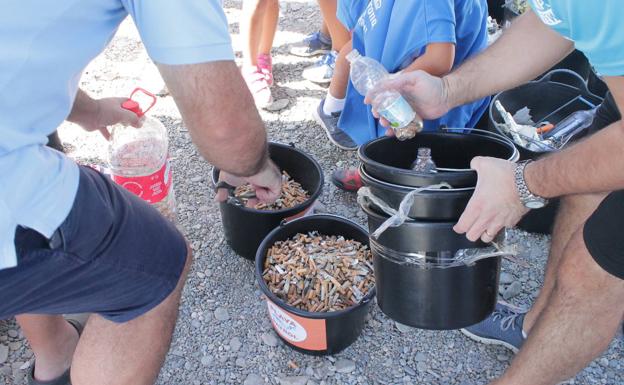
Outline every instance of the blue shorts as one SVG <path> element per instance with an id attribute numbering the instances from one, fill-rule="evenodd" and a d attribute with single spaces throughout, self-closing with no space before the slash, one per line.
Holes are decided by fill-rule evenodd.
<path id="1" fill-rule="evenodd" d="M 18 265 L 14 268 L 0 270 L 0 320 L 21 314 L 96 313 L 113 322 L 125 322 L 140 316 L 155 307 L 171 294 L 180 279 L 187 257 L 187 248 L 185 240 L 175 226 L 159 214 L 153 207 L 114 183 L 98 172 L 86 167 L 80 167 L 80 179 L 78 191 L 71 212 L 50 240 L 30 229 L 18 227 L 15 237 Z"/>

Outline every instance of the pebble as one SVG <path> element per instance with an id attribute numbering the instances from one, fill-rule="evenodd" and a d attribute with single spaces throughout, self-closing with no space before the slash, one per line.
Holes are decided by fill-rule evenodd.
<path id="1" fill-rule="evenodd" d="M 233 352 L 237 352 L 241 348 L 242 344 L 239 338 L 237 337 L 235 337 L 230 340 L 230 347 Z"/>
<path id="2" fill-rule="evenodd" d="M 402 324 L 398 322 L 395 322 L 395 325 L 397 329 L 398 330 L 402 333 L 407 333 L 413 330 L 413 328 L 409 326 Z"/>
<path id="3" fill-rule="evenodd" d="M 264 385 L 265 383 L 264 379 L 260 376 L 256 374 L 249 374 L 246 378 L 243 383 L 243 385 Z"/>
<path id="4" fill-rule="evenodd" d="M 306 376 L 290 376 L 288 377 L 282 377 L 277 379 L 279 384 L 282 385 L 306 385 L 310 377 Z"/>
<path id="5" fill-rule="evenodd" d="M 334 365 L 336 372 L 341 373 L 350 373 L 355 370 L 356 366 L 354 361 L 347 359 L 338 359 Z"/>
<path id="6" fill-rule="evenodd" d="M 272 112 L 273 112 L 281 110 L 285 108 L 289 105 L 290 102 L 289 99 L 279 99 L 275 101 L 270 105 L 265 109 Z"/>
<path id="7" fill-rule="evenodd" d="M 414 358 L 415 361 L 418 362 L 423 362 L 427 360 L 427 358 L 425 354 L 421 352 L 418 352 Z"/>
<path id="8" fill-rule="evenodd" d="M 235 364 L 236 366 L 241 367 L 245 367 L 247 363 L 245 359 L 241 357 L 240 357 L 236 359 Z"/>
<path id="9" fill-rule="evenodd" d="M 507 287 L 503 293 L 503 299 L 508 300 L 515 297 L 520 294 L 522 290 L 522 286 L 520 282 L 516 281 L 515 281 L 508 287 Z"/>
<path id="10" fill-rule="evenodd" d="M 604 367 L 608 367 L 609 365 L 609 360 L 605 357 L 604 357 L 599 360 L 599 364 Z"/>
<path id="11" fill-rule="evenodd" d="M 210 366 L 212 364 L 213 360 L 214 359 L 210 356 L 203 356 L 201 359 L 201 364 L 204 366 Z"/>
<path id="12" fill-rule="evenodd" d="M 13 338 L 17 338 L 19 334 L 16 330 L 12 329 L 9 329 L 7 333 L 9 337 Z"/>
<path id="13" fill-rule="evenodd" d="M 508 356 L 503 354 L 498 354 L 496 357 L 498 361 L 505 362 L 508 360 Z"/>
<path id="14" fill-rule="evenodd" d="M 513 275 L 507 272 L 502 272 L 500 275 L 499 282 L 502 284 L 510 284 L 514 282 L 515 281 Z"/>
<path id="15" fill-rule="evenodd" d="M 0 364 L 4 364 L 7 361 L 9 353 L 9 349 L 8 346 L 4 345 L 0 345 Z"/>
<path id="16" fill-rule="evenodd" d="M 262 334 L 261 338 L 264 343 L 268 346 L 272 347 L 276 347 L 278 344 L 278 340 L 274 333 L 272 332 L 266 332 Z"/>
<path id="17" fill-rule="evenodd" d="M 221 321 L 225 321 L 229 320 L 230 317 L 228 312 L 226 308 L 220 307 L 218 307 L 214 312 L 214 316 L 217 320 Z"/>

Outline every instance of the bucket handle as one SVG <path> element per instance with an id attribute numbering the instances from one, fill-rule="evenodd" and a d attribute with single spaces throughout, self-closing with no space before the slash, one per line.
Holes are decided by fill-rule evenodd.
<path id="1" fill-rule="evenodd" d="M 519 151 L 511 140 L 507 137 L 502 134 L 480 129 L 474 128 L 470 128 L 468 133 L 459 133 L 465 135 L 469 135 L 474 132 L 478 133 L 477 135 L 488 137 L 493 137 L 497 139 L 501 140 L 508 144 L 513 148 L 513 152 L 511 158 L 508 160 L 514 163 L 518 161 L 520 157 Z M 447 131 L 455 133 L 458 133 L 453 130 L 457 130 L 457 128 L 440 127 L 440 131 Z"/>
<path id="2" fill-rule="evenodd" d="M 588 88 L 586 81 L 580 75 L 573 71 L 568 69 L 557 69 L 549 72 L 537 81 L 537 83 L 550 82 L 560 83 L 572 86 L 578 88 L 583 96 L 587 96 L 596 98 L 601 100 L 602 98 L 592 93 Z M 570 81 L 557 81 L 552 78 L 557 76 L 562 77 L 568 77 Z"/>

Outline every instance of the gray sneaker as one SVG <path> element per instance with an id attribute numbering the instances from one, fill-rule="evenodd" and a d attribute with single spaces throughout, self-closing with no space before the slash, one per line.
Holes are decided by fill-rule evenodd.
<path id="1" fill-rule="evenodd" d="M 305 37 L 302 41 L 295 44 L 290 48 L 290 53 L 297 56 L 304 57 L 309 57 L 326 54 L 331 51 L 332 46 L 331 42 L 331 38 L 323 35 L 319 32 L 315 32 Z"/>
<path id="2" fill-rule="evenodd" d="M 460 330 L 464 335 L 478 342 L 491 345 L 501 345 L 511 350 L 516 354 L 526 339 L 523 336 L 522 327 L 524 319 L 526 313 L 521 312 L 516 308 L 504 303 L 499 302 L 491 315 L 483 321 L 479 323 Z"/>
<path id="3" fill-rule="evenodd" d="M 358 146 L 349 135 L 339 128 L 338 127 L 338 121 L 340 116 L 340 112 L 333 113 L 330 115 L 326 115 L 323 110 L 325 99 L 322 99 L 318 107 L 314 112 L 314 117 L 317 122 L 325 131 L 330 141 L 338 147 L 345 150 L 356 150 Z"/>

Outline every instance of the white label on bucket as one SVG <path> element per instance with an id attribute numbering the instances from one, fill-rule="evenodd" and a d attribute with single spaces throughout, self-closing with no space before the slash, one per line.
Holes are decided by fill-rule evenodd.
<path id="1" fill-rule="evenodd" d="M 303 326 L 301 325 L 290 316 L 275 305 L 269 301 L 267 303 L 270 316 L 276 329 L 281 336 L 293 342 L 301 342 L 307 339 L 307 333 Z"/>

